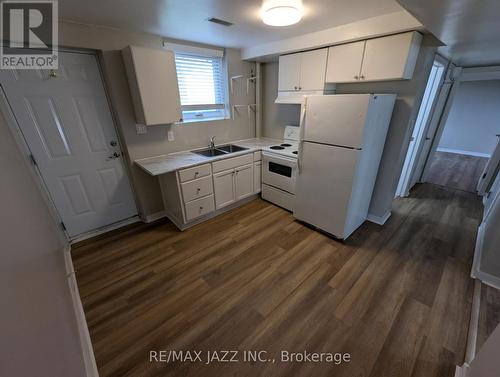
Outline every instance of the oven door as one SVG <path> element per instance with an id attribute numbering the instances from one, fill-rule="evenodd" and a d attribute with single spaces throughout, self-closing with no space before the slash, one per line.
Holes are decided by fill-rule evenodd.
<path id="1" fill-rule="evenodd" d="M 293 194 L 295 190 L 295 185 L 297 166 L 297 160 L 264 152 L 262 154 L 262 183 L 266 184 Z"/>

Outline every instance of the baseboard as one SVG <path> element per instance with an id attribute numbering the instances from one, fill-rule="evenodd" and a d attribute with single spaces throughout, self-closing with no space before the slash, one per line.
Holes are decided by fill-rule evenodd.
<path id="1" fill-rule="evenodd" d="M 84 364 L 87 377 L 99 377 L 91 340 L 79 292 L 71 256 L 71 246 L 67 245 L 63 251 L 64 255 L 66 270 L 66 274 L 68 281 L 78 328 L 80 342 L 84 358 Z"/>
<path id="2" fill-rule="evenodd" d="M 372 214 L 368 214 L 367 219 L 369 221 L 379 225 L 384 225 L 391 215 L 391 211 L 388 211 L 387 213 L 382 216 L 377 216 Z"/>
<path id="3" fill-rule="evenodd" d="M 78 242 L 106 233 L 133 223 L 139 222 L 140 219 L 137 215 L 130 218 L 114 223 L 92 231 L 79 235 L 75 237 L 70 240 L 72 244 Z"/>
<path id="4" fill-rule="evenodd" d="M 491 155 L 486 153 L 476 152 L 464 150 L 447 148 L 442 147 L 438 147 L 437 150 L 438 152 L 442 152 L 458 154 L 465 155 L 490 158 L 492 156 Z"/>
<path id="5" fill-rule="evenodd" d="M 468 364 L 465 363 L 461 366 L 456 366 L 455 374 L 454 377 L 467 377 L 469 368 Z"/>
<path id="6" fill-rule="evenodd" d="M 146 223 L 150 223 L 165 217 L 167 216 L 165 212 L 166 211 L 160 211 L 149 215 L 143 216 L 143 218 L 142 220 Z"/>

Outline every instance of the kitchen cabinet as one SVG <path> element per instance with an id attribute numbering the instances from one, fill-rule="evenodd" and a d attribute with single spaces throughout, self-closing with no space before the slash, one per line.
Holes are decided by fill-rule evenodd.
<path id="1" fill-rule="evenodd" d="M 340 83 L 358 81 L 360 74 L 363 58 L 365 46 L 365 41 L 359 41 L 361 42 L 351 43 L 330 47 L 328 50 L 328 61 L 326 75 L 326 82 Z"/>
<path id="2" fill-rule="evenodd" d="M 240 200 L 253 195 L 254 191 L 254 174 L 253 167 L 254 167 L 253 163 L 235 169 L 234 182 L 235 180 L 235 197 L 236 201 Z"/>
<path id="3" fill-rule="evenodd" d="M 137 123 L 147 125 L 171 124 L 182 120 L 182 116 L 174 53 L 167 50 L 133 46 L 127 46 L 122 52 L 131 95 L 133 102 Z"/>
<path id="4" fill-rule="evenodd" d="M 389 36 L 335 46 L 329 48 L 326 78 L 326 83 L 346 83 L 370 81 L 383 81 L 409 79 L 412 77 L 419 51 L 422 37 L 417 31 Z"/>
<path id="5" fill-rule="evenodd" d="M 324 89 L 325 77 L 327 62 L 328 48 L 280 56 L 279 59 L 278 91 L 316 91 Z"/>
<path id="6" fill-rule="evenodd" d="M 256 162 L 254 162 L 254 193 L 256 194 L 261 192 L 261 186 L 262 166 L 262 162 L 260 161 Z"/>
<path id="7" fill-rule="evenodd" d="M 236 200 L 234 180 L 235 173 L 234 169 L 224 171 L 214 174 L 213 179 L 214 184 L 215 200 L 215 205 L 216 209 L 222 208 L 235 202 Z"/>

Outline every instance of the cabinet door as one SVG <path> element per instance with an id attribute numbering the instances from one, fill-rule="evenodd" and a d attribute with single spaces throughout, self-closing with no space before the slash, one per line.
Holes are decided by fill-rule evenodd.
<path id="1" fill-rule="evenodd" d="M 138 123 L 147 125 L 170 124 L 179 121 L 182 117 L 180 100 L 176 70 L 174 53 L 167 50 L 133 46 L 130 46 L 123 50 L 123 54 L 127 76 L 136 114 L 136 119 Z"/>
<path id="2" fill-rule="evenodd" d="M 216 209 L 222 208 L 235 202 L 235 189 L 234 180 L 235 170 L 231 169 L 217 173 L 213 175 L 214 184 L 215 202 Z"/>
<path id="3" fill-rule="evenodd" d="M 305 52 L 301 54 L 300 79 L 299 90 L 324 90 L 326 67 L 327 62 L 328 48 Z"/>
<path id="4" fill-rule="evenodd" d="M 279 66 L 278 89 L 280 91 L 291 91 L 298 90 L 299 85 L 300 81 L 301 57 L 301 52 L 296 54 L 285 55 L 279 57 Z"/>
<path id="5" fill-rule="evenodd" d="M 365 41 L 361 41 L 359 42 L 351 43 L 330 47 L 328 50 L 328 58 L 326 76 L 326 82 L 332 83 L 353 82 L 358 82 L 362 63 L 365 46 Z"/>
<path id="6" fill-rule="evenodd" d="M 408 79 L 412 77 L 421 39 L 420 34 L 416 33 L 406 33 L 373 39 L 366 41 L 366 45 L 360 78 L 367 81 Z"/>
<path id="7" fill-rule="evenodd" d="M 235 188 L 236 200 L 242 199 L 252 195 L 254 192 L 254 180 L 253 163 L 235 169 Z"/>
<path id="8" fill-rule="evenodd" d="M 261 184 L 262 166 L 262 162 L 260 161 L 254 163 L 254 193 L 258 193 L 261 192 Z"/>

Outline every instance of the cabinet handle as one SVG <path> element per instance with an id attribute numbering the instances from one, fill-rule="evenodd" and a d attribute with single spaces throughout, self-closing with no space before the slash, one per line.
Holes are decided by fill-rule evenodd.
<path id="1" fill-rule="evenodd" d="M 294 90 L 297 90 L 297 86 L 294 86 Z"/>
<path id="2" fill-rule="evenodd" d="M 199 174 L 199 172 L 196 172 L 194 174 L 196 178 Z"/>
<path id="3" fill-rule="evenodd" d="M 197 188 L 197 193 L 199 193 L 201 189 L 199 188 Z"/>
<path id="4" fill-rule="evenodd" d="M 357 75 L 353 77 L 357 80 L 359 80 L 359 76 L 358 77 Z"/>
<path id="5" fill-rule="evenodd" d="M 200 206 L 199 209 L 200 212 L 202 212 L 203 208 L 203 206 Z"/>
<path id="6" fill-rule="evenodd" d="M 359 77 L 363 80 L 366 78 L 364 77 L 366 76 L 362 75 Z"/>
<path id="7" fill-rule="evenodd" d="M 299 86 L 299 90 L 301 90 L 303 88 Z"/>

